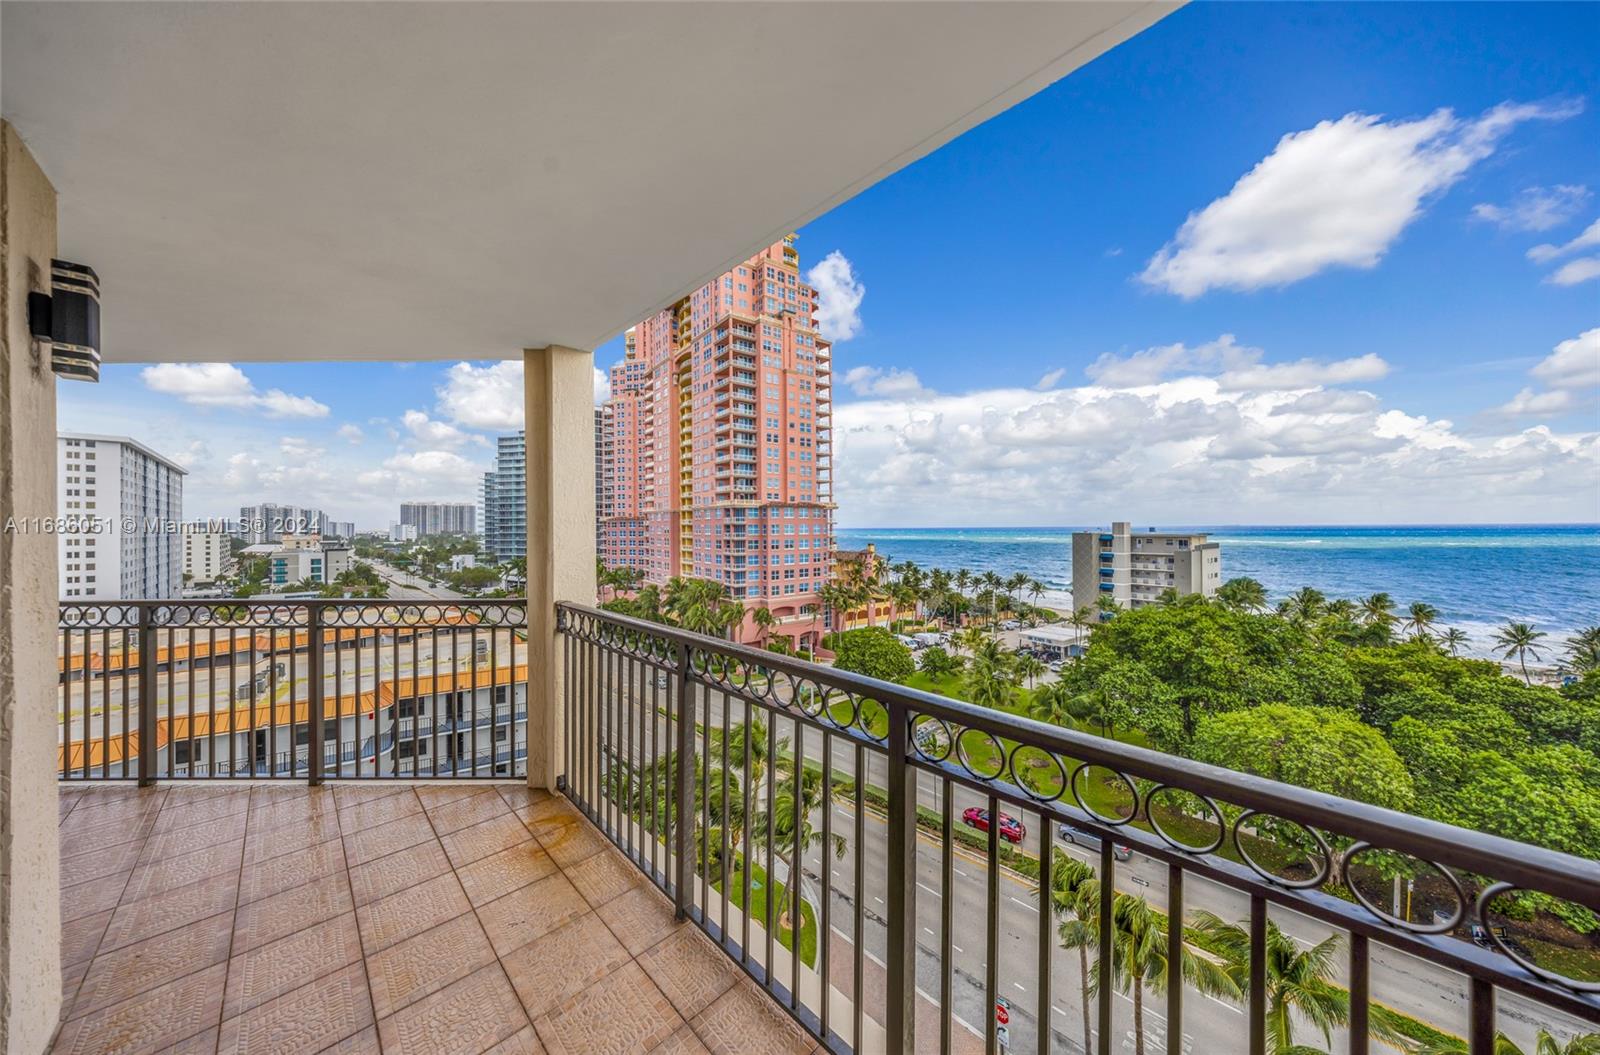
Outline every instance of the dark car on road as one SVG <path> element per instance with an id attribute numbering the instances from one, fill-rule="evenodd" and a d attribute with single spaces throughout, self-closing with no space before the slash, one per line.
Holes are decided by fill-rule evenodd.
<path id="1" fill-rule="evenodd" d="M 1061 823 L 1058 828 L 1058 834 L 1062 839 L 1094 852 L 1099 852 L 1102 844 L 1101 836 L 1067 823 Z M 1119 861 L 1128 861 L 1131 857 L 1131 848 L 1122 844 L 1112 843 L 1112 856 Z"/>
<path id="2" fill-rule="evenodd" d="M 1026 835 L 1025 827 L 1015 818 L 1001 811 L 999 818 L 999 826 L 998 831 L 1001 838 L 1014 844 L 1020 844 Z M 964 823 L 981 831 L 988 831 L 990 827 L 990 813 L 986 810 L 975 806 L 966 808 L 962 816 Z"/>

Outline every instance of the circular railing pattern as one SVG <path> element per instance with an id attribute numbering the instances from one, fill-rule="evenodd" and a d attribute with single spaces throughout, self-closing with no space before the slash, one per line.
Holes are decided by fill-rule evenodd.
<path id="1" fill-rule="evenodd" d="M 1223 859 L 1280 890 L 1331 892 L 1383 926 L 1419 936 L 1444 934 L 1475 924 L 1487 938 L 1481 942 L 1541 980 L 1582 993 L 1600 992 L 1600 982 L 1571 977 L 1537 963 L 1491 923 L 1491 906 L 1526 890 L 1365 841 L 1358 830 L 1339 832 L 1299 818 L 1231 805 L 1172 781 L 1145 780 L 1114 767 L 1078 760 L 976 724 L 964 725 L 945 714 L 922 713 L 901 702 L 909 710 L 907 756 L 914 765 L 957 776 L 1006 800 L 1039 809 L 1041 818 L 1073 820 L 1072 806 L 1109 837 L 1112 830 L 1139 825 L 1180 859 Z M 868 694 L 828 680 L 828 669 L 819 667 L 814 676 L 722 651 L 711 641 L 685 643 L 677 630 L 671 638 L 600 619 L 581 611 L 562 609 L 560 628 L 574 638 L 671 669 L 681 648 L 686 648 L 691 681 L 821 728 L 888 747 L 888 707 Z M 1376 889 L 1378 879 L 1389 882 L 1394 875 L 1407 876 L 1428 891 L 1425 920 L 1388 910 Z"/>

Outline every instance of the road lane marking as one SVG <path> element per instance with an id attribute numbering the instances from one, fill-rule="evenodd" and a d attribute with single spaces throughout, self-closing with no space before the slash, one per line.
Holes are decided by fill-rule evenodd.
<path id="1" fill-rule="evenodd" d="M 1011 983 L 1019 990 L 1025 992 L 1027 991 L 1025 987 L 1021 984 L 1016 982 Z"/>
<path id="2" fill-rule="evenodd" d="M 952 947 L 956 953 L 964 953 L 964 949 L 958 945 L 957 945 L 952 942 Z"/>
<path id="3" fill-rule="evenodd" d="M 938 891 L 928 886 L 920 881 L 918 881 L 916 885 L 921 889 L 938 898 L 940 895 Z"/>

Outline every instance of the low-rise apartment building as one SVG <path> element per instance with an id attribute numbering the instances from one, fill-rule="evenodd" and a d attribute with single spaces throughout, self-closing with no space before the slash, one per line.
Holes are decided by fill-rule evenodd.
<path id="1" fill-rule="evenodd" d="M 1202 533 L 1134 532 L 1128 522 L 1114 522 L 1108 531 L 1079 531 L 1072 535 L 1073 607 L 1097 607 L 1102 598 L 1112 598 L 1120 608 L 1135 608 L 1158 601 L 1167 590 L 1175 590 L 1179 596 L 1197 594 L 1211 598 L 1221 583 L 1221 545 Z"/>
<path id="2" fill-rule="evenodd" d="M 192 585 L 211 584 L 227 576 L 232 571 L 231 545 L 232 535 L 219 523 L 196 521 L 185 525 L 183 533 L 183 582 Z"/>

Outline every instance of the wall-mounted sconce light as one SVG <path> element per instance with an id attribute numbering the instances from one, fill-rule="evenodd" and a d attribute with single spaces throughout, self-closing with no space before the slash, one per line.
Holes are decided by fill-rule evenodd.
<path id="1" fill-rule="evenodd" d="M 30 292 L 28 300 L 30 331 L 35 338 L 52 345 L 51 365 L 54 372 L 67 378 L 95 382 L 99 380 L 100 358 L 100 321 L 98 277 L 91 267 L 60 260 L 51 260 L 51 293 Z"/>

